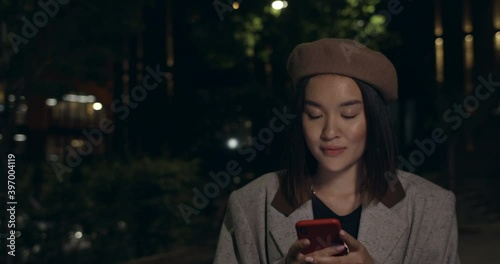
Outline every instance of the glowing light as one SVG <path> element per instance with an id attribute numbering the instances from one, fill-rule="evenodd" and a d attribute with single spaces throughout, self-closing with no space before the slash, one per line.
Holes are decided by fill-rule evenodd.
<path id="1" fill-rule="evenodd" d="M 86 103 L 91 103 L 95 102 L 96 99 L 95 96 L 91 95 L 79 95 L 71 94 L 67 94 L 62 97 L 65 101 L 73 102 Z"/>
<path id="2" fill-rule="evenodd" d="M 28 106 L 26 104 L 22 104 L 18 106 L 18 110 L 22 112 L 26 112 L 28 110 Z"/>
<path id="3" fill-rule="evenodd" d="M 93 109 L 97 111 L 101 110 L 102 108 L 102 104 L 98 102 L 97 102 L 93 104 Z"/>
<path id="4" fill-rule="evenodd" d="M 52 161 L 58 161 L 59 157 L 55 154 L 50 154 L 48 157 L 49 160 Z"/>
<path id="5" fill-rule="evenodd" d="M 444 42 L 442 38 L 436 38 L 435 41 L 435 49 L 436 69 L 436 81 L 441 85 L 444 81 L 444 51 L 443 42 Z"/>
<path id="6" fill-rule="evenodd" d="M 465 36 L 465 41 L 469 42 L 473 40 L 473 36 L 470 34 L 469 34 Z"/>
<path id="7" fill-rule="evenodd" d="M 234 10 L 235 10 L 239 9 L 239 2 L 233 2 L 232 6 Z"/>
<path id="8" fill-rule="evenodd" d="M 440 36 L 443 34 L 443 29 L 441 27 L 437 27 L 436 25 L 435 31 L 435 35 Z"/>
<path id="9" fill-rule="evenodd" d="M 82 232 L 78 231 L 76 232 L 75 232 L 74 236 L 76 236 L 74 237 L 78 239 L 82 238 L 83 235 Z"/>
<path id="10" fill-rule="evenodd" d="M 15 100 L 15 96 L 13 95 L 9 95 L 8 98 L 9 103 L 10 102 L 14 102 Z"/>
<path id="11" fill-rule="evenodd" d="M 239 184 L 241 182 L 241 178 L 237 176 L 233 178 L 233 182 L 236 184 Z"/>
<path id="12" fill-rule="evenodd" d="M 118 224 L 119 229 L 125 229 L 127 226 L 126 222 L 122 221 L 119 221 Z"/>
<path id="13" fill-rule="evenodd" d="M 13 140 L 19 142 L 27 141 L 25 140 L 27 139 L 26 135 L 22 134 L 16 134 L 13 136 Z"/>
<path id="14" fill-rule="evenodd" d="M 227 142 L 227 146 L 231 149 L 235 149 L 237 148 L 239 143 L 238 144 L 238 140 L 234 138 L 230 138 Z"/>
<path id="15" fill-rule="evenodd" d="M 285 4 L 284 5 L 283 1 L 274 1 L 272 4 L 272 8 L 276 10 L 280 10 L 283 9 Z"/>
<path id="16" fill-rule="evenodd" d="M 434 1 L 434 19 L 435 17 L 434 24 L 434 34 L 437 36 L 442 36 L 443 34 L 443 30 L 441 14 L 442 13 L 441 9 L 441 1 Z"/>
<path id="17" fill-rule="evenodd" d="M 83 141 L 79 139 L 73 139 L 71 142 L 71 146 L 76 148 L 81 146 L 83 145 Z"/>
<path id="18" fill-rule="evenodd" d="M 495 35 L 495 38 L 500 39 L 500 31 L 497 31 Z"/>
<path id="19" fill-rule="evenodd" d="M 47 106 L 56 106 L 58 101 L 56 100 L 58 99 L 52 98 L 47 98 L 45 102 Z"/>

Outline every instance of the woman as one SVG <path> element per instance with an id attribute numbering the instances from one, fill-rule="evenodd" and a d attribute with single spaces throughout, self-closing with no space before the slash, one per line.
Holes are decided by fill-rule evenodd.
<path id="1" fill-rule="evenodd" d="M 450 192 L 416 175 L 397 169 L 397 154 L 391 130 L 391 124 L 386 105 L 397 99 L 397 76 L 393 65 L 385 56 L 351 40 L 337 39 L 323 39 L 298 45 L 292 52 L 288 61 L 288 70 L 298 93 L 294 111 L 297 116 L 291 123 L 290 148 L 287 149 L 285 170 L 266 174 L 231 194 L 221 231 L 214 263 L 431 263 L 460 263 L 457 251 L 458 241 L 455 208 L 455 196 Z M 305 255 L 300 252 L 311 243 L 306 239 L 298 241 L 294 223 L 301 220 L 333 217 L 340 220 L 343 230 L 339 232 L 345 246 L 333 246 Z M 344 256 L 334 256 L 343 251 L 349 248 L 349 253 Z"/>

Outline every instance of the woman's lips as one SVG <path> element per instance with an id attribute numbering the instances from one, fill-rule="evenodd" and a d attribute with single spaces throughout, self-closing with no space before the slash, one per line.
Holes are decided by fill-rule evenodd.
<path id="1" fill-rule="evenodd" d="M 338 156 L 342 154 L 346 148 L 323 148 L 322 151 L 326 156 L 330 156 L 334 157 Z"/>

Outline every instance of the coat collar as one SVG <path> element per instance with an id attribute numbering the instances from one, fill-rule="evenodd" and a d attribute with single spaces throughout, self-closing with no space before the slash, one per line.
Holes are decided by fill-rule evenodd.
<path id="1" fill-rule="evenodd" d="M 392 251 L 406 229 L 408 225 L 407 221 L 399 216 L 393 209 L 394 205 L 403 200 L 406 195 L 402 185 L 399 181 L 395 181 L 380 201 L 374 202 L 362 209 L 358 239 L 367 249 L 370 254 L 376 262 L 384 263 L 384 262 Z M 300 220 L 313 219 L 312 203 L 310 198 L 303 204 L 297 207 L 290 205 L 278 186 L 269 210 L 274 212 L 267 212 L 271 216 L 268 220 L 269 230 L 271 237 L 282 256 L 285 256 L 291 244 L 296 240 L 295 223 Z"/>
<path id="2" fill-rule="evenodd" d="M 406 195 L 404 188 L 399 180 L 395 180 L 390 186 L 380 201 L 384 205 L 388 208 L 391 208 L 402 200 L 403 200 Z M 272 201 L 271 205 L 279 212 L 286 216 L 290 215 L 293 212 L 301 206 L 294 206 L 290 204 L 283 193 L 279 187 Z M 312 199 L 309 192 L 309 196 L 308 200 Z"/>

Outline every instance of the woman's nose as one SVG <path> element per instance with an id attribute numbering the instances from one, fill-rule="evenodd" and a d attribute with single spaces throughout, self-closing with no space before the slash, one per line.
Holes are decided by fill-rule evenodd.
<path id="1" fill-rule="evenodd" d="M 321 139 L 325 141 L 328 141 L 334 139 L 334 138 L 339 137 L 340 133 L 338 127 L 332 119 L 333 118 L 328 118 L 328 119 L 325 124 L 321 134 Z"/>

